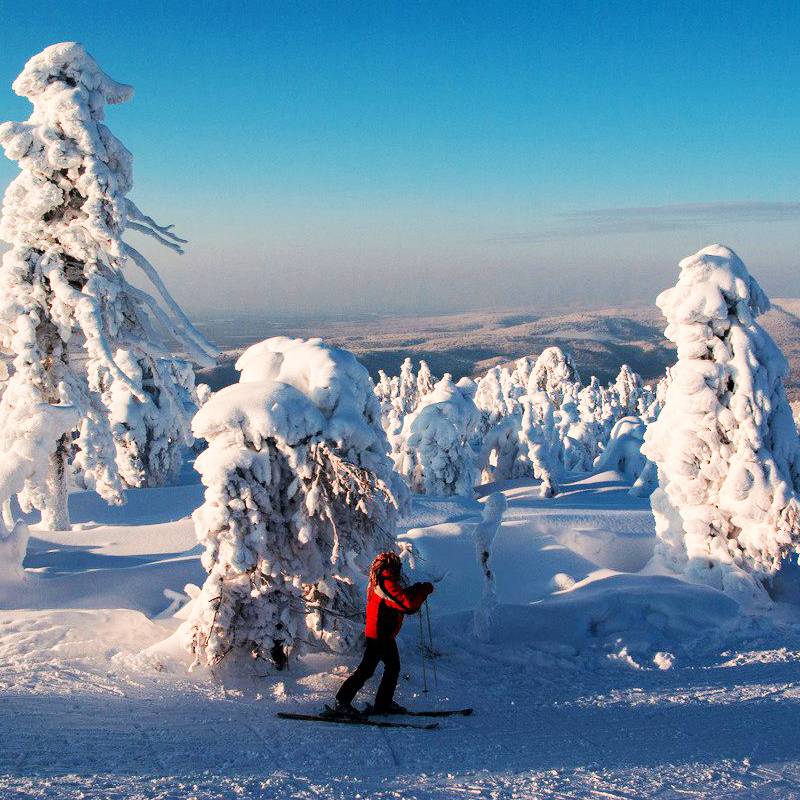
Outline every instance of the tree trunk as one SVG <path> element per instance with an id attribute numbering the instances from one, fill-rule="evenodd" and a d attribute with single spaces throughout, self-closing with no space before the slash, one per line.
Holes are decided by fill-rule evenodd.
<path id="1" fill-rule="evenodd" d="M 67 499 L 67 436 L 65 435 L 59 439 L 55 449 L 49 459 L 47 479 L 47 498 L 41 516 L 41 528 L 46 530 L 59 531 L 71 530 Z"/>

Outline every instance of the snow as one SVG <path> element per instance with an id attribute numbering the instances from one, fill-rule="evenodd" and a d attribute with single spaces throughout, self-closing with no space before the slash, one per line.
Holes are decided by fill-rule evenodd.
<path id="1" fill-rule="evenodd" d="M 800 788 L 800 752 L 795 741 L 800 615 L 790 600 L 777 602 L 770 617 L 747 613 L 720 590 L 645 570 L 657 539 L 647 501 L 627 494 L 631 482 L 609 471 L 563 483 L 559 496 L 541 499 L 536 480 L 522 479 L 480 488 L 485 497 L 501 492 L 508 504 L 491 546 L 497 597 L 491 641 L 485 645 L 471 636 L 471 618 L 485 584 L 475 557 L 475 534 L 484 517 L 481 500 L 417 496 L 400 526 L 417 550 L 416 578 L 440 579 L 431 601 L 439 687 L 423 694 L 416 625 L 404 626 L 400 643 L 404 673 L 398 699 L 416 707 L 475 706 L 473 717 L 444 719 L 438 732 L 378 731 L 280 721 L 276 710 L 312 710 L 331 697 L 355 659 L 313 652 L 280 676 L 258 672 L 224 684 L 204 670 L 187 673 L 188 655 L 156 648 L 182 621 L 156 618 L 171 602 L 164 589 L 182 594 L 185 583 L 201 583 L 203 572 L 189 515 L 203 499 L 201 485 L 127 490 L 127 506 L 108 508 L 90 491 L 69 496 L 75 530 L 61 533 L 37 531 L 34 517 L 24 583 L 0 594 L 0 685 L 5 705 L 0 720 L 0 796 L 33 798 L 186 797 L 407 798 L 790 797 Z"/>

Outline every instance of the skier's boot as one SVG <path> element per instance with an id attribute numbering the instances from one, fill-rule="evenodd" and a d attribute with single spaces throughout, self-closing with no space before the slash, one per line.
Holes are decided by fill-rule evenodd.
<path id="1" fill-rule="evenodd" d="M 359 710 L 349 703 L 344 703 L 340 701 L 336 700 L 334 705 L 325 705 L 326 713 L 332 716 L 337 716 L 351 718 L 357 718 L 362 716 Z"/>
<path id="2" fill-rule="evenodd" d="M 371 714 L 381 715 L 404 714 L 408 714 L 408 709 L 400 705 L 396 701 L 391 701 L 387 707 L 381 707 L 373 706 L 371 710 Z"/>

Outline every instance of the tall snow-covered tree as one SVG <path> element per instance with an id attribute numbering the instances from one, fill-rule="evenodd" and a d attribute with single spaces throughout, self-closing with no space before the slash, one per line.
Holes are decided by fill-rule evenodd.
<path id="1" fill-rule="evenodd" d="M 800 488 L 800 444 L 783 385 L 788 369 L 785 357 L 755 318 L 769 309 L 769 300 L 737 255 L 726 247 L 714 244 L 681 261 L 678 285 L 660 294 L 656 301 L 667 321 L 666 336 L 677 345 L 677 357 L 661 414 L 646 430 L 644 453 L 657 464 L 660 486 L 651 497 L 662 557 L 675 569 L 740 595 L 759 596 L 761 585 L 746 574 L 763 579 L 773 574 L 800 542 L 797 493 Z"/>
<path id="2" fill-rule="evenodd" d="M 194 433 L 210 442 L 195 464 L 206 487 L 205 502 L 194 514 L 197 536 L 206 549 L 201 560 L 209 575 L 183 629 L 184 642 L 198 663 L 214 665 L 230 652 L 257 657 L 281 669 L 301 650 L 310 635 L 336 650 L 350 650 L 361 635 L 358 620 L 360 592 L 375 553 L 394 545 L 394 528 L 398 502 L 403 503 L 407 491 L 391 468 L 387 442 L 380 425 L 380 408 L 367 372 L 350 353 L 313 340 L 304 341 L 278 337 L 250 347 L 237 362 L 241 381 L 211 396 L 194 418 Z"/>
<path id="3" fill-rule="evenodd" d="M 199 363 L 212 364 L 214 353 L 172 299 L 149 260 L 122 239 L 127 229 L 147 235 L 178 252 L 182 241 L 169 228 L 158 225 L 125 196 L 131 188 L 131 155 L 103 123 L 104 106 L 129 100 L 133 89 L 110 79 L 79 43 L 55 44 L 31 59 L 13 85 L 14 92 L 30 100 L 34 109 L 27 122 L 0 125 L 0 142 L 8 158 L 17 161 L 22 171 L 5 192 L 0 236 L 11 244 L 0 270 L 0 344 L 13 355 L 13 368 L 0 404 L 0 425 L 6 428 L 4 436 L 14 436 L 7 428 L 24 403 L 69 405 L 78 410 L 80 420 L 78 444 L 86 464 L 105 464 L 105 473 L 96 480 L 97 490 L 110 502 L 120 502 L 121 481 L 113 464 L 114 443 L 103 389 L 115 381 L 125 385 L 137 402 L 148 403 L 148 389 L 122 369 L 113 356 L 120 349 L 130 352 L 139 363 L 153 364 L 177 345 Z M 67 460 L 76 431 L 67 431 L 44 448 L 50 465 L 44 480 L 31 476 L 18 496 L 23 509 L 40 508 L 44 527 L 64 530 L 69 524 L 66 502 Z M 144 272 L 160 295 L 166 310 L 152 296 L 128 283 L 122 269 L 130 262 Z"/>

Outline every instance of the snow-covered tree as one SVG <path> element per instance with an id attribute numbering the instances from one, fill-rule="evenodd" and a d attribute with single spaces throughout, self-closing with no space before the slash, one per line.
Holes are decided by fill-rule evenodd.
<path id="1" fill-rule="evenodd" d="M 77 42 L 51 46 L 30 60 L 13 85 L 14 92 L 30 100 L 34 107 L 28 122 L 0 125 L 0 142 L 7 157 L 17 161 L 22 171 L 5 192 L 0 236 L 11 244 L 0 270 L 0 344 L 14 355 L 13 368 L 0 404 L 0 423 L 7 437 L 14 434 L 8 427 L 24 403 L 73 406 L 81 419 L 78 443 L 85 464 L 106 466 L 95 482 L 98 490 L 109 502 L 120 502 L 121 483 L 113 463 L 114 443 L 103 394 L 114 381 L 125 385 L 137 402 L 148 403 L 148 389 L 122 369 L 113 356 L 118 349 L 132 353 L 138 362 L 152 365 L 176 345 L 199 363 L 212 364 L 214 352 L 193 327 L 167 291 L 149 260 L 122 239 L 126 230 L 137 231 L 180 253 L 182 240 L 141 212 L 126 195 L 131 187 L 131 155 L 103 123 L 104 106 L 129 100 L 132 88 L 111 80 Z M 23 508 L 40 508 L 44 527 L 64 530 L 69 524 L 66 502 L 67 461 L 75 431 L 65 431 L 56 441 L 43 445 L 50 465 L 45 481 L 30 477 L 18 497 Z M 131 262 L 153 283 L 167 310 L 150 295 L 126 282 L 122 269 Z"/>
<path id="2" fill-rule="evenodd" d="M 417 396 L 418 400 L 431 392 L 435 385 L 436 381 L 432 374 L 429 366 L 425 360 L 420 360 L 419 369 L 417 375 Z"/>
<path id="3" fill-rule="evenodd" d="M 396 468 L 414 492 L 426 494 L 471 496 L 476 482 L 475 455 L 469 443 L 478 425 L 479 415 L 470 391 L 466 391 L 455 384 L 449 374 L 445 374 L 430 393 L 422 399 L 416 410 L 405 417 L 395 457 Z"/>
<path id="4" fill-rule="evenodd" d="M 483 579 L 481 599 L 473 615 L 473 625 L 476 638 L 482 641 L 489 641 L 491 634 L 492 618 L 497 605 L 496 582 L 491 562 L 493 543 L 501 524 L 503 514 L 507 508 L 507 501 L 503 493 L 497 492 L 486 498 L 482 513 L 482 520 L 474 529 L 477 562 Z"/>
<path id="5" fill-rule="evenodd" d="M 602 398 L 600 422 L 602 429 L 601 435 L 603 443 L 607 443 L 610 438 L 612 430 L 617 421 L 626 415 L 625 410 L 620 401 L 620 398 L 613 383 L 607 387 L 601 387 L 601 394 Z"/>
<path id="6" fill-rule="evenodd" d="M 522 434 L 528 446 L 528 456 L 535 477 L 541 481 L 540 491 L 541 497 L 550 497 L 558 492 L 558 480 L 561 472 L 559 455 L 560 445 L 554 417 L 554 407 L 548 395 L 542 390 L 521 399 L 524 410 L 521 427 Z"/>
<path id="7" fill-rule="evenodd" d="M 519 398 L 527 393 L 530 376 L 536 362 L 536 358 L 529 356 L 525 356 L 516 360 L 510 368 L 503 368 L 504 383 L 507 396 L 513 398 Z"/>
<path id="8" fill-rule="evenodd" d="M 277 337 L 250 347 L 239 359 L 240 382 L 213 395 L 194 418 L 194 433 L 210 443 L 195 463 L 206 489 L 204 504 L 193 514 L 197 533 L 205 548 L 202 561 L 209 575 L 185 625 L 183 637 L 196 662 L 214 665 L 231 651 L 264 659 L 279 669 L 302 650 L 309 633 L 337 651 L 352 649 L 360 634 L 358 615 L 361 589 L 375 553 L 393 546 L 397 506 L 407 491 L 392 470 L 386 439 L 380 426 L 380 408 L 367 372 L 350 353 L 311 339 L 307 341 Z"/>
<path id="9" fill-rule="evenodd" d="M 533 467 L 528 455 L 529 445 L 527 438 L 522 434 L 522 413 L 516 413 L 499 420 L 483 437 L 478 466 L 482 483 L 534 476 Z"/>
<path id="10" fill-rule="evenodd" d="M 580 418 L 584 421 L 589 422 L 600 423 L 602 419 L 602 412 L 603 398 L 602 389 L 597 378 L 593 375 L 590 380 L 590 383 L 581 389 L 578 396 L 578 407 Z"/>
<path id="11" fill-rule="evenodd" d="M 532 395 L 537 392 L 544 391 L 548 396 L 556 408 L 560 407 L 567 393 L 574 401 L 580 388 L 580 378 L 572 354 L 564 352 L 560 347 L 548 347 L 539 356 L 529 376 L 527 394 Z"/>
<path id="12" fill-rule="evenodd" d="M 618 472 L 624 477 L 635 482 L 634 494 L 646 494 L 652 491 L 654 475 L 650 463 L 642 452 L 642 447 L 647 426 L 640 417 L 628 416 L 620 419 L 614 426 L 605 449 L 595 460 L 594 467 L 597 471 L 610 470 Z"/>
<path id="13" fill-rule="evenodd" d="M 646 431 L 644 453 L 657 464 L 660 488 L 651 497 L 662 557 L 675 569 L 738 594 L 761 597 L 764 593 L 747 573 L 763 579 L 777 571 L 782 561 L 800 542 L 797 492 L 800 487 L 800 444 L 783 385 L 788 369 L 786 359 L 755 318 L 769 309 L 769 300 L 737 255 L 725 246 L 712 245 L 681 261 L 678 285 L 660 294 L 656 301 L 667 320 L 666 336 L 677 345 L 678 356 L 661 414 Z"/>
<path id="14" fill-rule="evenodd" d="M 398 392 L 395 401 L 398 412 L 403 416 L 412 412 L 416 408 L 418 400 L 417 378 L 413 370 L 413 365 L 410 358 L 406 358 L 402 363 L 398 382 Z"/>
<path id="15" fill-rule="evenodd" d="M 507 380 L 508 371 L 500 367 L 494 367 L 478 380 L 475 401 L 480 413 L 479 432 L 483 436 L 504 417 L 512 413 L 517 405 L 517 400 L 508 395 L 509 384 Z"/>
<path id="16" fill-rule="evenodd" d="M 665 403 L 667 390 L 672 380 L 672 368 L 668 366 L 664 375 L 657 383 L 645 415 L 645 419 L 649 422 L 654 421 L 659 415 Z"/>
<path id="17" fill-rule="evenodd" d="M 605 446 L 607 441 L 603 419 L 603 393 L 597 377 L 592 376 L 590 382 L 578 393 L 578 411 L 581 427 L 581 434 L 579 438 L 583 441 L 588 451 L 591 464 Z"/>
<path id="18" fill-rule="evenodd" d="M 145 402 L 138 400 L 127 383 L 113 380 L 101 387 L 103 404 L 108 411 L 115 450 L 109 458 L 88 463 L 87 455 L 93 451 L 79 449 L 73 465 L 78 484 L 86 488 L 97 488 L 98 481 L 106 479 L 110 466 L 115 464 L 117 472 L 125 487 L 164 486 L 175 482 L 181 467 L 183 449 L 192 446 L 191 419 L 199 408 L 208 390 L 203 384 L 196 386 L 194 372 L 190 363 L 180 358 L 149 359 L 138 357 L 132 351 L 119 349 L 115 354 L 115 361 L 128 376 L 145 390 Z M 85 427 L 93 420 L 85 419 L 82 424 L 81 437 Z"/>
<path id="19" fill-rule="evenodd" d="M 597 427 L 594 423 L 582 422 L 577 404 L 572 401 L 565 401 L 556 415 L 556 425 L 560 441 L 560 461 L 567 472 L 582 472 L 591 468 L 594 454 L 597 448 Z"/>
<path id="20" fill-rule="evenodd" d="M 627 364 L 623 364 L 614 384 L 622 416 L 638 416 L 642 414 L 647 406 L 643 404 L 646 395 L 644 383 L 640 375 L 632 370 Z"/>
<path id="21" fill-rule="evenodd" d="M 50 405 L 38 402 L 35 390 L 21 386 L 18 393 L 28 392 L 28 402 L 22 401 L 10 408 L 7 424 L 0 429 L 0 504 L 2 508 L 2 521 L 0 525 L 0 579 L 22 580 L 23 574 L 23 563 L 28 543 L 28 529 L 24 521 L 14 521 L 11 506 L 11 499 L 20 493 L 26 484 L 38 486 L 45 485 L 50 464 L 48 454 L 53 441 L 57 441 L 76 425 L 79 417 L 78 410 L 69 405 Z"/>

